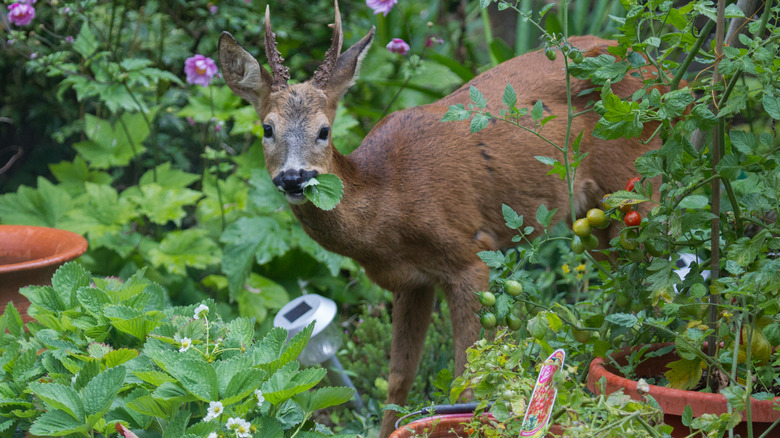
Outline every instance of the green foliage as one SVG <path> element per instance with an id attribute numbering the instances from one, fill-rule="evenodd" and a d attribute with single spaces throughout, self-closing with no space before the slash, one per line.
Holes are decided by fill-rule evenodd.
<path id="1" fill-rule="evenodd" d="M 619 348 L 671 341 L 680 359 L 669 364 L 665 377 L 655 376 L 655 383 L 683 389 L 707 387 L 705 376 L 722 375 L 725 381 L 709 390 L 724 393 L 735 413 L 684 420 L 691 428 L 713 436 L 734 427 L 749 397 L 777 395 L 777 352 L 771 352 L 768 336 L 777 341 L 775 322 L 780 314 L 777 296 L 780 240 L 776 220 L 778 213 L 778 142 L 772 128 L 776 114 L 777 62 L 766 54 L 776 52 L 775 24 L 780 8 L 766 8 L 738 39 L 745 48 L 726 47 L 720 59 L 712 47 L 699 50 L 711 27 L 698 34 L 692 27 L 699 13 L 716 21 L 715 9 L 708 3 L 692 3 L 676 9 L 663 2 L 623 2 L 625 18 L 612 17 L 618 24 L 618 45 L 599 57 L 580 59 L 575 55 L 566 57 L 567 74 L 590 81 L 601 89 L 600 99 L 590 108 L 569 112 L 570 120 L 587 111 L 595 111 L 602 117 L 591 134 L 602 139 L 634 138 L 645 143 L 659 135 L 664 146 L 639 158 L 635 164 L 643 179 L 632 190 L 618 191 L 603 198 L 605 215 L 623 229 L 606 250 L 580 250 L 588 260 L 573 270 L 568 263 L 580 261 L 556 242 L 572 238 L 550 233 L 548 215 L 537 212 L 541 235 L 531 240 L 532 229 L 521 216 L 504 206 L 505 222 L 523 245 L 507 253 L 490 251 L 478 254 L 491 269 L 490 288 L 496 303 L 479 311 L 496 317 L 501 327 L 519 319 L 515 333 L 525 344 L 537 344 L 540 357 L 563 345 L 574 363 L 594 356 L 607 356 Z M 497 114 L 486 112 L 478 91 L 470 91 L 472 104 L 451 106 L 442 121 L 471 121 L 472 133 L 484 127 L 490 118 L 514 124 L 544 140 L 542 113 L 534 108 L 517 110 L 514 90 L 508 85 L 504 90 L 504 109 Z M 574 139 L 567 131 L 568 144 L 548 144 L 566 156 L 564 162 L 548 157 L 535 157 L 552 168 L 551 172 L 571 182 L 584 155 L 578 149 L 582 133 Z M 483 407 L 497 396 L 488 392 L 526 372 L 527 367 L 508 371 L 508 375 L 492 380 L 490 372 L 478 367 L 473 372 L 474 392 Z M 553 280 L 560 286 L 553 297 L 545 296 L 542 282 L 522 270 L 539 263 L 557 272 Z M 643 78 L 645 86 L 627 99 L 619 98 L 611 89 L 628 74 Z M 571 53 L 565 34 L 547 33 L 546 50 Z M 717 64 L 694 76 L 689 84 L 681 82 L 693 57 L 706 64 Z M 623 227 L 624 214 L 638 206 L 644 207 L 641 224 Z M 644 356 L 641 347 L 619 371 L 630 377 Z M 680 253 L 697 254 L 686 276 L 677 270 Z M 500 412 L 518 409 L 508 399 L 509 407 L 490 410 L 500 423 L 499 430 L 513 426 Z M 544 248 L 555 247 L 564 254 L 560 259 L 546 260 Z M 521 283 L 522 294 L 508 294 L 505 285 L 510 280 Z M 714 356 L 704 354 L 704 341 L 722 346 Z M 716 280 L 706 280 L 712 266 L 720 272 Z M 590 253 L 602 252 L 606 261 L 596 261 Z M 740 16 L 738 8 L 730 7 L 726 14 Z M 535 124 L 518 119 L 530 113 Z M 694 132 L 705 141 L 693 144 Z M 715 70 L 724 79 L 708 77 Z M 503 3 L 505 8 L 516 8 L 518 4 Z M 466 387 L 462 381 L 453 396 Z M 577 196 L 569 183 L 569 196 Z M 615 412 L 602 405 L 602 412 Z M 581 336 L 583 327 L 591 336 Z"/>
<path id="2" fill-rule="evenodd" d="M 547 347 L 533 338 L 515 340 L 505 329 L 496 333 L 492 341 L 480 340 L 467 351 L 468 361 L 465 373 L 454 381 L 449 397 L 451 402 L 455 403 L 463 390 L 470 389 L 478 402 L 473 421 L 469 424 L 469 428 L 485 436 L 520 436 L 523 417 L 532 394 L 541 362 L 548 356 Z M 587 363 L 571 362 L 567 355 L 566 365 L 554 376 L 554 383 L 557 393 L 551 424 L 557 424 L 562 426 L 566 436 L 589 437 L 660 436 L 671 428 L 662 424 L 662 412 L 647 401 L 636 401 L 619 391 L 608 396 L 601 395 L 595 396 L 587 392 L 576 376 L 578 368 L 586 367 Z M 480 413 L 491 413 L 490 420 L 484 421 Z"/>
<path id="3" fill-rule="evenodd" d="M 313 324 L 287 342 L 285 330 L 275 329 L 256 342 L 252 320 L 240 317 L 226 323 L 213 312 L 214 302 L 208 301 L 197 306 L 165 307 L 164 289 L 144 278 L 142 270 L 126 281 L 93 277 L 79 264 L 70 262 L 58 269 L 52 280 L 53 286 L 33 286 L 21 290 L 31 303 L 28 313 L 37 319 L 22 328 L 20 316 L 10 302 L 0 320 L 0 327 L 6 334 L 0 338 L 0 355 L 4 363 L 0 376 L 4 402 L 0 414 L 1 420 L 37 436 L 92 436 L 96 433 L 109 435 L 118 423 L 137 433 L 155 431 L 166 436 L 200 435 L 231 430 L 231 419 L 242 419 L 255 428 L 278 430 L 282 433 L 293 433 L 312 426 L 311 416 L 316 411 L 346 402 L 352 397 L 353 389 L 325 387 L 309 392 L 325 376 L 325 370 L 318 368 L 300 370 L 296 358 L 308 341 L 313 329 Z M 319 426 L 307 436 L 329 436 Z M 219 415 L 211 415 L 219 405 Z"/>

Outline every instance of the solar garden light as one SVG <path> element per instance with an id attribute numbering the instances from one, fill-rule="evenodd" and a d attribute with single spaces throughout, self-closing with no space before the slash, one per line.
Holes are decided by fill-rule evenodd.
<path id="1" fill-rule="evenodd" d="M 316 294 L 306 294 L 295 299 L 286 304 L 276 315 L 273 322 L 274 326 L 287 330 L 288 341 L 314 321 L 315 323 L 311 338 L 306 346 L 298 357 L 298 361 L 305 366 L 312 366 L 320 364 L 326 369 L 330 380 L 355 389 L 355 393 L 350 402 L 353 408 L 359 411 L 363 410 L 362 401 L 356 389 L 335 354 L 342 344 L 342 338 L 337 325 L 332 323 L 337 311 L 336 302 Z"/>

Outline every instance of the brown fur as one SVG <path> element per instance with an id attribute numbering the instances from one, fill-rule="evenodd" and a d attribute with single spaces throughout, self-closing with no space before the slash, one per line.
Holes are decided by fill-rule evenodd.
<path id="1" fill-rule="evenodd" d="M 488 288 L 488 267 L 475 255 L 481 251 L 510 247 L 513 233 L 504 224 L 501 206 L 504 202 L 524 216 L 527 224 L 537 226 L 534 215 L 539 205 L 560 209 L 554 218 L 565 220 L 570 217 L 566 185 L 556 176 L 545 176 L 550 168 L 533 158 L 538 155 L 562 158 L 551 146 L 522 130 L 501 121 L 491 121 L 485 130 L 471 135 L 468 122 L 440 122 L 449 105 L 469 102 L 468 91 L 471 84 L 480 89 L 488 100 L 488 109 L 497 114 L 502 107 L 501 98 L 505 85 L 511 82 L 518 95 L 517 107 L 530 107 L 542 98 L 546 115 L 558 115 L 541 132 L 553 142 L 563 145 L 567 112 L 563 60 L 549 61 L 541 51 L 520 56 L 491 69 L 436 103 L 393 113 L 377 124 L 356 151 L 348 156 L 340 155 L 330 142 L 324 149 L 313 143 L 320 126 L 332 124 L 338 100 L 352 82 L 373 35 L 373 31 L 340 57 L 326 88 L 307 82 L 270 93 L 268 79 L 254 72 L 258 63 L 227 34 L 220 40 L 220 58 L 230 87 L 254 104 L 263 123 L 275 123 L 275 141 L 264 148 L 266 164 L 272 177 L 280 172 L 287 153 L 299 153 L 308 170 L 337 174 L 345 186 L 342 202 L 332 211 L 322 211 L 309 203 L 292 205 L 292 210 L 308 234 L 326 249 L 355 259 L 375 283 L 393 292 L 393 321 L 388 403 L 404 404 L 413 381 L 432 310 L 435 286 L 443 288 L 453 320 L 456 372 L 464 370 L 466 349 L 478 338 L 478 304 L 472 292 Z M 627 180 L 634 175 L 633 160 L 654 146 L 624 140 L 605 142 L 590 135 L 599 116 L 593 112 L 573 120 L 572 137 L 585 130 L 582 149 L 590 154 L 578 170 L 575 185 L 577 215 L 597 206 L 603 195 L 623 188 Z M 602 53 L 613 43 L 590 36 L 570 39 L 591 55 Z M 637 78 L 628 77 L 612 87 L 618 95 L 627 96 L 642 85 Z M 379 436 L 386 437 L 393 429 L 394 415 L 386 413 Z M 581 111 L 592 96 L 574 98 L 574 105 Z M 591 85 L 573 80 L 574 95 Z M 303 143 L 285 136 L 295 134 L 307 138 Z M 252 72 L 250 81 L 243 81 L 244 71 Z"/>

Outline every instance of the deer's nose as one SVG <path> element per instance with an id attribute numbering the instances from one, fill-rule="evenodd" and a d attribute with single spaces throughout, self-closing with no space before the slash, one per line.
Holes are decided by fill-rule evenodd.
<path id="1" fill-rule="evenodd" d="M 274 184 L 281 190 L 288 193 L 294 193 L 301 192 L 304 184 L 312 178 L 317 176 L 318 174 L 317 170 L 294 169 L 288 169 L 282 172 L 281 172 L 275 177 L 273 179 Z"/>

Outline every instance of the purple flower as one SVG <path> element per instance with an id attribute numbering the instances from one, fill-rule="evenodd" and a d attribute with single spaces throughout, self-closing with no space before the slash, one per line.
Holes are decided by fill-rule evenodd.
<path id="1" fill-rule="evenodd" d="M 211 5 L 209 8 L 209 12 L 213 15 L 215 15 L 217 13 L 219 8 L 215 5 Z"/>
<path id="2" fill-rule="evenodd" d="M 442 44 L 444 43 L 443 39 L 433 36 L 431 38 L 430 36 L 426 42 L 426 47 L 430 47 L 437 44 Z"/>
<path id="3" fill-rule="evenodd" d="M 13 24 L 19 26 L 25 26 L 29 24 L 35 16 L 35 11 L 34 7 L 29 4 L 23 3 L 14 3 L 7 7 L 10 11 L 8 14 L 8 20 Z"/>
<path id="4" fill-rule="evenodd" d="M 69 35 L 65 37 L 65 41 L 68 43 L 73 43 L 74 41 L 74 37 Z"/>
<path id="5" fill-rule="evenodd" d="M 383 13 L 385 17 L 397 2 L 399 0 L 366 0 L 367 6 L 371 8 L 375 14 Z"/>
<path id="6" fill-rule="evenodd" d="M 388 43 L 386 47 L 389 51 L 403 55 L 407 54 L 411 47 L 402 39 L 398 38 L 393 38 L 390 43 Z"/>
<path id="7" fill-rule="evenodd" d="M 184 70 L 186 74 L 186 81 L 191 84 L 201 85 L 205 87 L 209 84 L 218 71 L 216 64 L 212 59 L 199 54 L 195 55 L 195 56 L 188 58 L 185 62 Z"/>
<path id="8" fill-rule="evenodd" d="M 61 11 L 62 13 L 67 15 L 68 14 L 69 14 L 71 10 L 70 7 L 66 7 L 68 6 L 64 7 Z"/>

